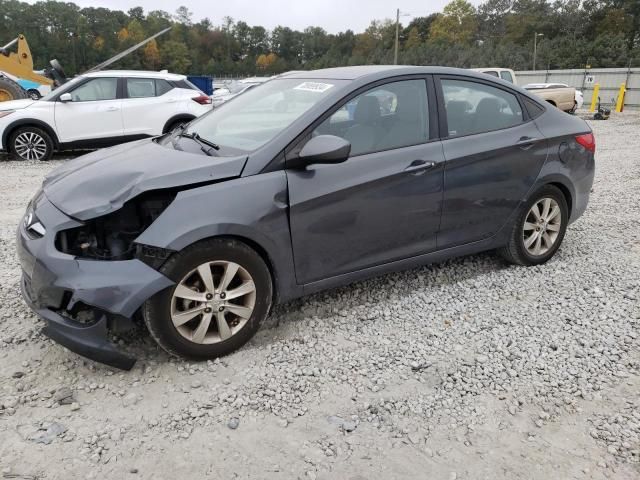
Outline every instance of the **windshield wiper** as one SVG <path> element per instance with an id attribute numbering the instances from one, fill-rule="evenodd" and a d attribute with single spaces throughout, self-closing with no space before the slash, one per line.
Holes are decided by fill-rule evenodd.
<path id="1" fill-rule="evenodd" d="M 210 156 L 212 156 L 211 150 L 219 150 L 220 146 L 202 137 L 196 132 L 185 133 L 183 128 L 178 135 L 180 137 L 188 138 L 193 140 L 200 145 L 203 152 Z"/>

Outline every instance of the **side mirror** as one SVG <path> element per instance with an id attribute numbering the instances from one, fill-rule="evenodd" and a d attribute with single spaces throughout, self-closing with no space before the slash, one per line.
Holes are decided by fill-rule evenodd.
<path id="1" fill-rule="evenodd" d="M 63 93 L 63 94 L 59 96 L 59 101 L 63 103 L 70 102 L 74 101 L 73 100 L 72 97 L 70 93 Z"/>
<path id="2" fill-rule="evenodd" d="M 332 135 L 320 135 L 310 139 L 304 146 L 300 152 L 298 158 L 289 163 L 289 166 L 296 168 L 302 168 L 308 165 L 315 164 L 335 164 L 344 162 L 348 159 L 351 149 L 351 143 L 340 137 Z"/>

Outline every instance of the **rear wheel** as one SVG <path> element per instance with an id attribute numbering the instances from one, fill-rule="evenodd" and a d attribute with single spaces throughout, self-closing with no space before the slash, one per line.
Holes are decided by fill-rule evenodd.
<path id="1" fill-rule="evenodd" d="M 54 144 L 49 134 L 41 128 L 31 126 L 27 126 L 16 129 L 10 136 L 9 147 L 10 151 L 17 157 L 22 160 L 38 160 L 42 161 L 49 160 L 53 153 Z"/>
<path id="2" fill-rule="evenodd" d="M 502 248 L 500 252 L 503 257 L 512 263 L 529 266 L 542 264 L 549 260 L 557 251 L 564 237 L 568 221 L 568 209 L 567 202 L 563 194 L 556 186 L 546 185 L 536 192 L 523 207 L 513 228 L 509 244 Z"/>
<path id="3" fill-rule="evenodd" d="M 145 321 L 151 334 L 162 348 L 171 354 L 198 359 L 208 359 L 228 354 L 241 347 L 255 334 L 261 322 L 268 315 L 272 300 L 272 280 L 266 264 L 256 252 L 241 242 L 228 239 L 215 239 L 201 242 L 185 249 L 169 259 L 160 270 L 177 284 L 157 294 L 146 302 L 143 311 Z"/>

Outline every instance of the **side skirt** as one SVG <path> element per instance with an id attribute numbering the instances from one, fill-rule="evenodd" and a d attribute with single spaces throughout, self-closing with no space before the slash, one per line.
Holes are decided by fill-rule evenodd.
<path id="1" fill-rule="evenodd" d="M 378 276 L 443 261 L 451 258 L 473 254 L 497 248 L 507 243 L 507 236 L 511 229 L 511 222 L 506 226 L 499 232 L 492 237 L 474 242 L 396 261 L 336 276 L 307 284 L 303 286 L 304 295 L 310 294 Z"/>

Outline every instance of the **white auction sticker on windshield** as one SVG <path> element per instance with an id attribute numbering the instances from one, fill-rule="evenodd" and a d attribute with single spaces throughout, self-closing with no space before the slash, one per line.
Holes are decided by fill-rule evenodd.
<path id="1" fill-rule="evenodd" d="M 316 82 L 303 82 L 303 83 L 293 88 L 296 90 L 301 90 L 322 93 L 328 90 L 334 86 L 333 84 L 324 83 Z"/>

